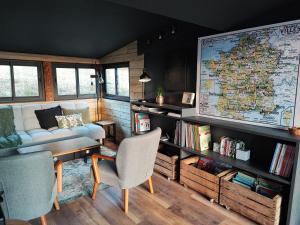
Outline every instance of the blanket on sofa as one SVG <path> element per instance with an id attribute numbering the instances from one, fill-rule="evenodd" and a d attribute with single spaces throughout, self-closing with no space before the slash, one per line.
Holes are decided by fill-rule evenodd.
<path id="1" fill-rule="evenodd" d="M 20 136 L 16 133 L 14 121 L 14 117 L 13 110 L 11 106 L 0 106 L 0 149 L 3 148 L 8 148 L 15 147 L 22 144 L 22 142 Z"/>

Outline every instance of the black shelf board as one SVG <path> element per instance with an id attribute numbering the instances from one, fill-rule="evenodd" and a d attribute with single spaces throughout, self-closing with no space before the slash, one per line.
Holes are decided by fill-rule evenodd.
<path id="1" fill-rule="evenodd" d="M 215 160 L 220 162 L 224 162 L 236 168 L 243 170 L 274 181 L 288 185 L 292 184 L 291 183 L 288 179 L 283 177 L 272 174 L 266 171 L 267 169 L 260 166 L 250 161 L 250 160 L 246 161 L 235 159 L 225 156 L 223 156 L 218 153 L 214 152 L 210 150 L 206 151 L 196 151 L 192 149 L 184 147 L 181 147 L 181 150 L 194 154 L 206 157 L 209 157 Z"/>
<path id="2" fill-rule="evenodd" d="M 254 125 L 236 122 L 225 120 L 201 116 L 195 116 L 191 117 L 186 117 L 181 119 L 186 122 L 197 123 L 201 123 L 209 125 L 216 126 L 246 133 L 263 136 L 271 138 L 278 139 L 290 142 L 296 142 L 294 143 L 300 142 L 300 137 L 297 137 L 292 135 L 286 130 L 277 129 L 273 128 L 265 127 Z"/>
<path id="3" fill-rule="evenodd" d="M 160 144 L 161 143 L 177 148 L 182 148 L 180 146 L 175 144 L 168 141 L 166 141 L 160 140 Z"/>
<path id="4" fill-rule="evenodd" d="M 170 118 L 179 120 L 182 118 L 180 117 L 170 116 L 163 113 L 156 113 L 145 110 L 136 110 L 132 109 L 133 112 L 138 113 L 142 113 L 154 115 L 160 117 Z"/>
<path id="5" fill-rule="evenodd" d="M 187 109 L 192 107 L 185 106 L 181 106 L 168 104 L 164 104 L 160 105 L 155 103 L 146 102 L 142 102 L 134 101 L 132 102 L 131 103 L 131 104 L 138 105 L 142 105 L 147 107 L 151 107 L 165 109 L 177 111 L 182 111 L 182 109 Z"/>

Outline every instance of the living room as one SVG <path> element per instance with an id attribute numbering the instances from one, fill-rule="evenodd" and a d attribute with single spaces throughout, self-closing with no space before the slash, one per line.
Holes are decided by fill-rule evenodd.
<path id="1" fill-rule="evenodd" d="M 55 225 L 92 224 L 281 224 L 300 225 L 300 164 L 300 83 L 299 79 L 300 37 L 299 2 L 292 0 L 217 1 L 99 0 L 23 1 L 13 0 L 1 3 L 0 15 L 0 225 L 51 224 Z"/>

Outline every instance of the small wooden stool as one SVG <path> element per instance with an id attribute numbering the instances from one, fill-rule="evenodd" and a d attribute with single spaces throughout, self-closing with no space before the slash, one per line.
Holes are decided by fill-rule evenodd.
<path id="1" fill-rule="evenodd" d="M 116 143 L 116 123 L 113 121 L 105 120 L 101 120 L 103 121 L 99 121 L 94 124 L 96 124 L 100 126 L 104 129 L 107 127 L 109 135 L 111 130 L 111 126 L 113 129 L 113 133 L 111 137 L 112 137 L 114 143 Z"/>

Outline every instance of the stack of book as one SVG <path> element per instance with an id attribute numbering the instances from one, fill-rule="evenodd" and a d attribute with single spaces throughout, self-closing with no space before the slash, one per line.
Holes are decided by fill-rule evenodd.
<path id="1" fill-rule="evenodd" d="M 225 136 L 221 138 L 220 150 L 220 154 L 226 156 L 233 158 L 235 158 L 236 152 L 236 145 L 237 141 L 232 139 L 228 137 L 225 137 Z"/>
<path id="2" fill-rule="evenodd" d="M 294 157 L 295 155 L 295 149 L 293 146 L 280 143 L 277 143 L 274 153 L 271 165 L 269 171 L 271 173 L 281 176 L 285 177 L 289 177 L 293 166 Z"/>
<path id="3" fill-rule="evenodd" d="M 251 174 L 239 171 L 236 175 L 232 180 L 232 182 L 240 185 L 246 188 L 256 192 L 267 197 L 272 198 L 276 195 L 280 193 L 284 190 L 284 185 L 273 182 L 263 178 L 257 178 Z"/>
<path id="4" fill-rule="evenodd" d="M 262 178 L 257 178 L 256 192 L 265 196 L 272 198 L 277 194 L 282 192 L 284 188 L 283 185 L 273 182 L 270 181 Z"/>
<path id="5" fill-rule="evenodd" d="M 215 175 L 220 173 L 228 169 L 231 169 L 232 167 L 230 165 L 220 162 L 215 161 L 212 159 L 208 157 L 201 157 L 198 162 L 197 164 L 197 168 L 199 168 L 208 172 Z"/>
<path id="6" fill-rule="evenodd" d="M 174 144 L 179 145 L 180 145 L 180 140 L 181 132 L 180 121 L 177 121 L 176 124 L 175 132 L 174 137 Z"/>
<path id="7" fill-rule="evenodd" d="M 235 177 L 233 178 L 232 182 L 243 186 L 249 189 L 254 189 L 255 187 L 256 182 L 256 178 L 249 174 L 244 173 L 239 171 Z"/>
<path id="8" fill-rule="evenodd" d="M 202 126 L 186 123 L 182 122 L 182 130 L 184 133 L 183 135 L 184 137 L 182 141 L 182 146 L 185 147 L 193 149 L 197 151 L 201 151 L 208 150 L 210 145 L 211 139 L 211 137 L 210 126 Z"/>

